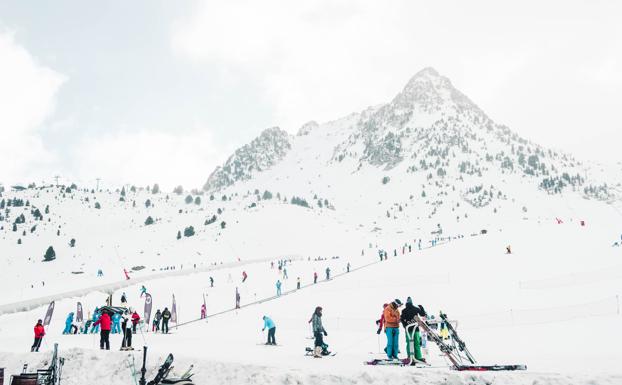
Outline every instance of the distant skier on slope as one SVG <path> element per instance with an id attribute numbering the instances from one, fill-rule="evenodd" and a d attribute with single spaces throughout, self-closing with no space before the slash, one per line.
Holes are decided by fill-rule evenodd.
<path id="1" fill-rule="evenodd" d="M 416 322 L 415 316 L 426 317 L 427 315 L 424 309 L 421 305 L 415 307 L 411 297 L 407 297 L 406 304 L 400 318 L 402 324 L 405 330 L 407 354 L 409 358 L 413 357 L 419 361 L 423 361 L 423 357 L 421 351 L 421 336 L 418 325 L 415 327 L 413 339 L 412 341 L 406 329 L 407 326 Z M 411 349 L 411 341 L 414 346 L 414 353 Z"/>
<path id="2" fill-rule="evenodd" d="M 142 285 L 140 291 L 140 298 L 142 298 L 147 292 L 146 286 Z"/>
<path id="3" fill-rule="evenodd" d="M 45 336 L 45 332 L 43 324 L 41 319 L 40 318 L 34 328 L 34 341 L 32 346 L 31 347 L 31 352 L 38 352 L 43 338 Z"/>
<path id="4" fill-rule="evenodd" d="M 506 254 L 512 254 L 511 247 L 509 244 L 507 247 L 506 245 Z"/>
<path id="5" fill-rule="evenodd" d="M 276 295 L 277 297 L 281 296 L 282 293 L 281 288 L 282 284 L 280 280 L 277 280 L 276 285 Z"/>
<path id="6" fill-rule="evenodd" d="M 200 315 L 201 313 L 201 319 L 205 319 L 206 317 L 206 305 L 204 302 L 201 306 Z"/>
<path id="7" fill-rule="evenodd" d="M 123 269 L 126 280 L 130 280 L 130 277 L 128 271 L 125 269 Z"/>
<path id="8" fill-rule="evenodd" d="M 243 279 L 242 277 L 242 283 L 244 283 L 248 277 L 247 273 L 244 271 L 243 271 L 242 275 Z"/>
<path id="9" fill-rule="evenodd" d="M 318 276 L 317 272 L 314 272 L 313 277 L 313 281 L 315 285 L 317 282 Z"/>
<path id="10" fill-rule="evenodd" d="M 326 350 L 323 338 L 323 336 L 327 336 L 327 333 L 322 324 L 322 319 L 321 321 L 322 313 L 322 307 L 317 306 L 314 312 L 311 320 L 312 324 L 312 328 L 314 335 L 315 339 L 314 344 L 314 349 L 313 356 L 316 358 L 320 358 L 324 355 L 331 354 Z"/>
<path id="11" fill-rule="evenodd" d="M 235 308 L 238 309 L 240 308 L 240 304 L 241 300 L 240 294 L 238 289 L 236 286 L 236 292 L 235 297 L 236 303 Z"/>
<path id="12" fill-rule="evenodd" d="M 330 280 L 330 267 L 327 267 L 325 271 L 326 275 L 326 280 Z"/>
<path id="13" fill-rule="evenodd" d="M 299 290 L 301 287 L 301 282 L 300 277 L 297 277 L 297 289 Z"/>
<path id="14" fill-rule="evenodd" d="M 214 285 L 214 280 L 212 276 L 209 277 L 210 281 L 210 287 L 212 287 L 213 289 Z"/>
<path id="15" fill-rule="evenodd" d="M 269 317 L 264 315 L 263 317 L 264 325 L 262 329 L 262 333 L 266 329 L 268 329 L 268 335 L 266 345 L 276 345 L 275 335 L 276 327 L 274 321 Z"/>
<path id="16" fill-rule="evenodd" d="M 385 333 L 387 337 L 387 341 L 386 352 L 389 359 L 398 359 L 399 341 L 399 328 L 400 314 L 399 307 L 402 306 L 402 302 L 398 299 L 396 299 L 388 305 L 384 310 L 385 326 Z"/>

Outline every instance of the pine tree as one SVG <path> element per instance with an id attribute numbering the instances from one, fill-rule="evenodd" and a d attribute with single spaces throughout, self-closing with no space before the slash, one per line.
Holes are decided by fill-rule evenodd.
<path id="1" fill-rule="evenodd" d="M 193 226 L 189 226 L 184 229 L 184 235 L 185 237 L 189 237 L 195 235 L 195 232 Z"/>
<path id="2" fill-rule="evenodd" d="M 226 227 L 226 223 L 227 222 L 223 221 L 220 223 L 221 229 L 224 229 Z"/>
<path id="3" fill-rule="evenodd" d="M 159 186 L 156 182 L 156 184 L 154 184 L 151 190 L 152 193 L 154 194 L 158 194 L 160 190 Z"/>
<path id="4" fill-rule="evenodd" d="M 193 199 L 191 195 L 187 195 L 185 199 L 185 203 L 188 204 L 192 203 L 193 201 Z"/>
<path id="5" fill-rule="evenodd" d="M 76 240 L 73 238 L 72 238 L 69 243 L 69 246 L 73 248 L 74 247 L 75 247 Z"/>
<path id="6" fill-rule="evenodd" d="M 151 202 L 150 199 L 147 199 L 145 202 L 145 207 L 148 208 L 151 206 Z"/>
<path id="7" fill-rule="evenodd" d="M 45 253 L 44 257 L 44 261 L 51 261 L 57 258 L 54 250 L 52 246 L 49 246 Z"/>
<path id="8" fill-rule="evenodd" d="M 101 209 L 101 206 L 99 202 L 96 202 L 94 207 L 96 208 L 94 209 Z"/>
<path id="9" fill-rule="evenodd" d="M 181 231 L 178 231 L 177 236 L 178 241 L 180 238 L 181 240 L 182 235 L 181 237 Z"/>
<path id="10" fill-rule="evenodd" d="M 145 225 L 150 225 L 154 223 L 154 221 L 152 217 L 150 216 L 148 216 L 145 222 Z"/>
<path id="11" fill-rule="evenodd" d="M 199 196 L 196 196 L 194 200 L 195 205 L 199 205 L 201 204 L 201 200 Z"/>

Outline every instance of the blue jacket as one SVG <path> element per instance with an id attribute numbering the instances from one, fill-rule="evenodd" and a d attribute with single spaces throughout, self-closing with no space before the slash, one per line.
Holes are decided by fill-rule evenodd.
<path id="1" fill-rule="evenodd" d="M 272 319 L 266 316 L 265 318 L 264 316 L 264 328 L 266 329 L 270 329 L 275 327 L 275 324 Z"/>
<path id="2" fill-rule="evenodd" d="M 66 325 L 71 325 L 73 322 L 74 317 L 74 313 L 72 312 L 70 313 L 69 313 L 66 319 Z"/>
<path id="3" fill-rule="evenodd" d="M 277 289 L 280 288 L 281 288 L 281 282 L 279 281 L 277 281 L 276 285 Z"/>
<path id="4" fill-rule="evenodd" d="M 116 313 L 114 315 L 113 313 L 112 319 L 113 323 L 118 324 L 119 324 L 121 318 L 120 314 Z"/>

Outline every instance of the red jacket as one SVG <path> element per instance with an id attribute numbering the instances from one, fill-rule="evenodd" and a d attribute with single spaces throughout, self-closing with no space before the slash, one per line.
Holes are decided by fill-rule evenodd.
<path id="1" fill-rule="evenodd" d="M 132 315 L 132 324 L 136 325 L 136 323 L 137 325 L 140 319 L 139 315 L 135 312 Z"/>
<path id="2" fill-rule="evenodd" d="M 44 326 L 41 324 L 37 324 L 36 326 L 35 324 L 34 330 L 35 338 L 40 338 L 44 336 L 45 334 Z"/>
<path id="3" fill-rule="evenodd" d="M 110 331 L 111 329 L 111 320 L 110 316 L 106 313 L 105 313 L 101 315 L 101 317 L 93 324 L 96 325 L 101 325 L 101 330 L 106 331 Z"/>

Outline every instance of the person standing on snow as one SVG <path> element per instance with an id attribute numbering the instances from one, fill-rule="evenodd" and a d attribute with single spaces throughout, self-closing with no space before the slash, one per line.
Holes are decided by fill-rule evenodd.
<path id="1" fill-rule="evenodd" d="M 124 271 L 124 273 L 126 280 L 130 280 L 129 274 L 127 270 L 126 269 L 122 270 Z"/>
<path id="2" fill-rule="evenodd" d="M 213 289 L 214 285 L 214 280 L 212 276 L 210 276 L 210 287 L 212 287 Z"/>
<path id="3" fill-rule="evenodd" d="M 137 326 L 140 321 L 140 317 L 136 311 L 134 311 L 131 318 L 132 318 L 132 330 L 135 335 Z"/>
<path id="4" fill-rule="evenodd" d="M 168 334 L 169 330 L 168 323 L 171 317 L 171 314 L 167 307 L 166 306 L 164 310 L 162 313 L 162 333 L 167 334 Z"/>
<path id="5" fill-rule="evenodd" d="M 330 269 L 331 268 L 327 267 L 325 273 L 326 271 L 326 280 L 330 280 Z"/>
<path id="6" fill-rule="evenodd" d="M 407 297 L 406 304 L 400 318 L 402 324 L 406 332 L 405 334 L 406 338 L 406 346 L 408 358 L 414 357 L 417 360 L 424 361 L 421 351 L 421 336 L 418 324 L 414 329 L 414 334 L 411 339 L 407 330 L 407 326 L 411 324 L 416 323 L 415 316 L 422 317 L 426 317 L 427 315 L 422 305 L 416 306 L 413 305 L 412 297 Z M 414 351 L 411 348 L 411 343 L 413 343 Z"/>
<path id="7" fill-rule="evenodd" d="M 322 307 L 318 306 L 315 310 L 311 319 L 312 325 L 312 329 L 314 334 L 315 340 L 314 345 L 315 347 L 313 356 L 317 358 L 321 358 L 322 354 L 326 354 L 323 348 L 324 345 L 323 336 L 327 336 L 327 333 L 322 324 L 322 319 L 321 321 L 322 313 Z"/>
<path id="8" fill-rule="evenodd" d="M 45 332 L 43 324 L 41 319 L 40 318 L 34 328 L 34 341 L 32 346 L 31 347 L 31 352 L 38 352 L 43 338 L 45 336 Z"/>
<path id="9" fill-rule="evenodd" d="M 72 312 L 70 312 L 67 317 L 66 320 L 65 325 L 65 329 L 64 329 L 62 334 L 70 334 L 71 332 L 74 317 L 74 313 Z"/>
<path id="10" fill-rule="evenodd" d="M 300 289 L 301 287 L 301 282 L 300 277 L 297 277 L 297 289 Z"/>
<path id="11" fill-rule="evenodd" d="M 206 317 L 206 306 L 204 302 L 201 306 L 201 319 L 205 319 Z"/>
<path id="12" fill-rule="evenodd" d="M 121 296 L 121 303 L 123 307 L 124 305 L 128 303 L 127 302 L 126 294 L 124 291 Z"/>
<path id="13" fill-rule="evenodd" d="M 104 311 L 98 320 L 93 325 L 101 325 L 100 340 L 100 349 L 103 350 L 103 349 L 110 350 L 110 343 L 109 338 L 111 331 L 111 319 L 108 312 Z"/>
<path id="14" fill-rule="evenodd" d="M 315 285 L 317 282 L 318 276 L 317 272 L 314 272 L 313 279 Z"/>
<path id="15" fill-rule="evenodd" d="M 236 303 L 235 308 L 238 309 L 240 308 L 241 297 L 239 291 L 237 287 L 236 288 L 236 296 L 235 294 Z"/>
<path id="16" fill-rule="evenodd" d="M 277 280 L 276 285 L 276 295 L 277 297 L 281 296 L 282 293 L 281 288 L 282 285 L 280 280 Z"/>
<path id="17" fill-rule="evenodd" d="M 266 345 L 276 345 L 275 334 L 276 328 L 275 324 L 271 318 L 267 316 L 264 315 L 263 318 L 264 323 L 264 327 L 262 329 L 262 333 L 266 329 L 268 329 L 268 335 Z"/>
<path id="18" fill-rule="evenodd" d="M 348 274 L 350 272 L 350 268 L 351 266 L 349 262 L 348 261 L 346 268 Z"/>
<path id="19" fill-rule="evenodd" d="M 160 321 L 162 318 L 162 314 L 160 310 L 161 309 L 157 309 L 156 314 L 155 312 L 154 318 L 152 324 L 152 331 L 155 332 L 159 331 L 160 329 Z"/>
<path id="20" fill-rule="evenodd" d="M 99 333 L 100 329 L 100 328 L 99 324 L 96 324 L 96 321 L 99 320 L 99 319 L 101 315 L 98 307 L 97 309 L 97 306 L 93 314 L 92 321 L 93 322 L 92 325 L 90 332 L 91 334 L 98 333 Z"/>
<path id="21" fill-rule="evenodd" d="M 122 317 L 122 321 L 123 337 L 121 350 L 133 350 L 132 345 L 132 327 L 131 316 L 128 310 L 125 311 Z"/>
<path id="22" fill-rule="evenodd" d="M 387 345 L 385 350 L 389 359 L 398 359 L 399 339 L 399 330 L 400 314 L 399 307 L 402 306 L 402 302 L 398 299 L 396 299 L 388 305 L 384 310 L 385 330 L 387 338 Z"/>
<path id="23" fill-rule="evenodd" d="M 117 334 L 121 333 L 120 320 L 121 322 L 121 314 L 117 313 L 114 313 L 112 316 L 112 329 L 111 333 L 113 334 Z"/>

